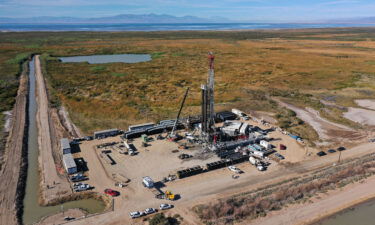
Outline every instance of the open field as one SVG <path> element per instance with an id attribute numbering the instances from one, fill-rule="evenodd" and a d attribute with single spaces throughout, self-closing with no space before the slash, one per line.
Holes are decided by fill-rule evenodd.
<path id="1" fill-rule="evenodd" d="M 346 108 L 354 105 L 353 99 L 371 97 L 375 83 L 374 77 L 375 67 L 373 32 L 369 27 L 359 29 L 322 29 L 271 31 L 249 31 L 217 32 L 213 31 L 179 32 L 113 32 L 109 33 L 75 32 L 54 33 L 38 32 L 1 34 L 1 43 L 9 49 L 24 53 L 33 52 L 43 53 L 42 58 L 43 70 L 49 81 L 49 95 L 52 106 L 64 105 L 74 123 L 86 134 L 98 129 L 114 127 L 125 128 L 130 124 L 173 117 L 186 86 L 192 87 L 183 115 L 198 113 L 200 100 L 199 86 L 206 78 L 207 67 L 206 52 L 213 51 L 216 55 L 216 102 L 221 109 L 236 107 L 246 111 L 253 110 L 267 111 L 277 113 L 281 108 L 267 96 L 283 97 L 300 106 L 309 106 L 320 112 L 322 116 L 330 120 L 356 128 L 362 126 L 342 116 Z M 85 63 L 60 63 L 52 56 L 88 55 L 97 54 L 115 54 L 117 53 L 150 53 L 154 60 L 148 62 L 132 64 L 120 63 L 109 63 L 98 66 Z M 291 122 L 287 117 L 278 121 L 294 133 L 312 141 L 318 140 L 318 136 L 310 126 Z M 327 100 L 345 108 L 323 105 L 319 100 Z M 347 94 L 350 88 L 351 95 Z"/>

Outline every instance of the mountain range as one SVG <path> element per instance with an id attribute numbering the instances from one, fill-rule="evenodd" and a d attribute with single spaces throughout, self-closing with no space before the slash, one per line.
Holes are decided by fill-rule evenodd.
<path id="1" fill-rule="evenodd" d="M 114 24 L 119 23 L 123 24 L 126 23 L 130 24 L 139 23 L 227 23 L 231 22 L 229 19 L 221 17 L 202 18 L 193 16 L 184 16 L 180 17 L 164 14 L 143 14 L 139 15 L 133 14 L 121 14 L 114 16 L 106 17 L 88 18 L 66 17 L 54 17 L 44 16 L 40 17 L 20 18 L 14 18 L 0 17 L 0 23 L 16 23 L 39 24 L 103 24 L 110 23 Z"/>

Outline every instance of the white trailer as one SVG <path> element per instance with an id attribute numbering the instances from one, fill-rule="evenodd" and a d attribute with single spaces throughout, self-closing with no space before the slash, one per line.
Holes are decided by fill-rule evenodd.
<path id="1" fill-rule="evenodd" d="M 268 142 L 264 140 L 261 140 L 260 143 L 260 145 L 267 149 L 273 148 L 272 147 L 272 145 Z"/>
<path id="2" fill-rule="evenodd" d="M 142 182 L 145 187 L 149 188 L 153 188 L 154 186 L 154 181 L 150 178 L 152 177 L 146 176 L 145 178 L 144 176 Z"/>
<path id="3" fill-rule="evenodd" d="M 236 114 L 237 116 L 245 120 L 249 120 L 249 118 L 245 113 L 240 110 L 236 109 L 232 109 L 232 113 Z"/>

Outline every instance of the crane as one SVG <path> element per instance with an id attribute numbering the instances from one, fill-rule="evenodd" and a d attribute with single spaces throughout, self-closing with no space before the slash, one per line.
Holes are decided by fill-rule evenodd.
<path id="1" fill-rule="evenodd" d="M 175 121 L 174 125 L 170 134 L 170 138 L 173 139 L 176 137 L 175 131 L 177 126 L 178 121 L 183 107 L 189 91 L 189 86 L 186 90 L 185 94 L 181 103 L 181 105 L 179 111 L 177 115 L 177 117 Z"/>

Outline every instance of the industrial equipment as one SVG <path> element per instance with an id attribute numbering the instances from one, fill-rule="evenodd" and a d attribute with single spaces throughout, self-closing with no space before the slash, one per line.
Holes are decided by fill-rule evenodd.
<path id="1" fill-rule="evenodd" d="M 212 52 L 209 52 L 208 56 L 209 62 L 209 73 L 208 77 L 207 84 L 203 84 L 201 85 L 202 93 L 202 109 L 201 130 L 201 134 L 202 140 L 206 142 L 206 143 L 210 143 L 212 142 L 215 130 L 215 123 L 214 100 L 214 58 L 215 58 Z"/>
<path id="2" fill-rule="evenodd" d="M 189 91 L 189 88 L 187 88 L 185 94 L 181 103 L 181 105 L 175 121 L 174 124 L 174 125 L 170 134 L 170 138 L 173 139 L 176 137 L 175 131 L 177 126 L 177 124 L 179 120 L 180 115 L 185 102 L 187 96 Z"/>

